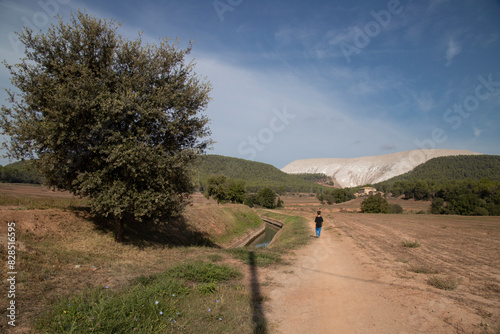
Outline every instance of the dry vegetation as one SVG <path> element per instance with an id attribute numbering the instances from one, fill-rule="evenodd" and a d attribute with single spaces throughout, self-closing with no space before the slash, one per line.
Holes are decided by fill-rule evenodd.
<path id="1" fill-rule="evenodd" d="M 89 287 L 101 286 L 116 290 L 129 286 L 134 279 L 164 271 L 176 263 L 191 259 L 232 264 L 248 274 L 245 265 L 229 252 L 221 252 L 218 246 L 230 243 L 223 235 L 245 232 L 232 230 L 231 218 L 249 215 L 254 211 L 240 205 L 232 217 L 224 208 L 232 207 L 233 213 L 235 206 L 219 206 L 199 195 L 195 196 L 183 220 L 172 225 L 168 231 L 159 229 L 145 235 L 140 228 L 131 228 L 127 243 L 116 245 L 109 227 L 104 223 L 91 220 L 86 210 L 74 206 L 82 203 L 65 193 L 50 192 L 40 187 L 0 185 L 1 215 L 0 235 L 6 235 L 6 222 L 16 221 L 17 250 L 20 257 L 17 262 L 18 280 L 17 285 L 19 314 L 17 331 L 26 333 L 33 328 L 33 320 L 62 297 L 78 293 Z M 336 235 L 352 238 L 369 264 L 391 275 L 411 291 L 431 291 L 460 305 L 481 317 L 483 322 L 460 328 L 463 333 L 500 333 L 500 217 L 486 217 L 434 216 L 413 213 L 428 209 L 429 202 L 390 200 L 404 207 L 406 214 L 394 215 L 347 213 L 357 211 L 362 198 L 341 204 L 320 206 L 315 196 L 282 196 L 285 201 L 284 213 L 306 216 L 320 207 L 327 221 L 333 221 Z M 6 259 L 5 238 L 1 238 L 0 255 Z M 243 316 L 242 322 L 251 323 L 251 309 Z M 418 242 L 419 247 L 404 247 L 404 242 Z M 45 206 L 57 209 L 39 209 L 44 200 L 50 200 Z M 239 298 L 249 293 L 243 286 Z M 6 301 L 3 297 L 0 306 L 5 311 Z M 2 322 L 0 331 L 6 331 L 6 324 Z M 455 325 L 452 317 L 443 320 Z M 2 270 L 1 278 L 4 282 L 6 270 Z"/>
<path id="2" fill-rule="evenodd" d="M 123 244 L 114 243 L 111 227 L 106 222 L 91 218 L 85 207 L 81 207 L 82 201 L 62 192 L 53 192 L 38 186 L 0 184 L 0 214 L 1 220 L 0 235 L 7 236 L 7 222 L 16 221 L 16 269 L 18 273 L 16 285 L 17 325 L 15 330 L 2 321 L 0 325 L 0 331 L 13 330 L 20 333 L 33 331 L 35 319 L 47 311 L 61 299 L 97 287 L 107 287 L 112 291 L 126 290 L 135 279 L 163 272 L 178 263 L 185 263 L 190 260 L 199 260 L 214 263 L 228 263 L 245 271 L 245 266 L 223 249 L 228 243 L 227 235 L 239 238 L 263 225 L 252 210 L 244 205 L 217 205 L 201 196 L 195 196 L 193 205 L 187 207 L 184 217 L 165 226 L 149 226 L 147 233 L 141 225 L 129 225 L 127 239 Z M 246 314 L 234 315 L 238 321 L 252 329 L 251 311 Z M 0 254 L 5 260 L 7 256 L 6 237 L 1 239 Z M 237 289 L 234 298 L 246 298 L 247 289 Z M 2 311 L 6 309 L 8 300 L 2 297 L 0 304 Z M 5 265 L 0 278 L 5 282 L 7 269 Z"/>

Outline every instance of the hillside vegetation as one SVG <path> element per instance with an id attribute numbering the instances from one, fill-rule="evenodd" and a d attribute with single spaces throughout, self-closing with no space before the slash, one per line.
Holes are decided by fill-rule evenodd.
<path id="1" fill-rule="evenodd" d="M 202 155 L 198 157 L 193 175 L 193 182 L 200 191 L 204 192 L 207 188 L 207 182 L 210 177 L 222 175 L 234 181 L 243 181 L 247 192 L 251 193 L 255 193 L 260 189 L 266 187 L 270 188 L 279 193 L 283 194 L 287 192 L 300 192 L 315 193 L 327 188 L 317 183 L 333 184 L 332 180 L 323 174 L 288 174 L 271 165 L 263 163 L 236 158 L 217 155 Z M 18 162 L 4 166 L 0 166 L 0 182 L 15 183 L 24 183 L 41 184 L 43 180 L 36 172 L 28 169 L 26 162 Z"/>
<path id="2" fill-rule="evenodd" d="M 28 169 L 25 163 L 20 161 L 4 166 L 0 166 L 0 182 L 9 183 L 21 183 L 40 184 L 42 183 L 42 179 L 39 174 L 34 171 Z"/>
<path id="3" fill-rule="evenodd" d="M 447 182 L 453 180 L 474 180 L 478 181 L 484 178 L 488 178 L 492 181 L 500 181 L 500 156 L 492 155 L 474 155 L 470 156 L 451 156 L 434 158 L 416 167 L 411 171 L 377 184 L 392 184 L 397 181 L 415 181 L 422 180 L 440 183 Z"/>
<path id="4" fill-rule="evenodd" d="M 500 156 L 481 156 L 456 156 L 435 158 L 407 173 L 374 185 L 378 190 L 398 196 L 404 195 L 406 199 L 432 200 L 431 213 L 470 215 L 500 215 Z"/>
<path id="5" fill-rule="evenodd" d="M 218 175 L 222 175 L 236 181 L 244 181 L 246 190 L 255 193 L 260 189 L 266 187 L 270 188 L 279 193 L 292 192 L 320 192 L 322 188 L 326 188 L 316 183 L 319 182 L 328 182 L 326 175 L 320 174 L 312 174 L 296 175 L 288 174 L 271 165 L 263 163 L 236 158 L 217 155 L 203 155 L 198 158 L 195 174 L 195 181 L 202 192 L 206 190 L 208 180 L 211 176 Z"/>

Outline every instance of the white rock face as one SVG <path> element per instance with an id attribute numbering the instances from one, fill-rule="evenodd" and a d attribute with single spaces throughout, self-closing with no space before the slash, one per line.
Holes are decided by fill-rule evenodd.
<path id="1" fill-rule="evenodd" d="M 352 187 L 381 182 L 412 170 L 417 166 L 435 157 L 461 155 L 482 155 L 479 153 L 463 150 L 429 149 L 423 150 L 415 150 L 396 153 L 378 156 L 354 158 L 349 159 L 339 158 L 306 159 L 294 161 L 281 169 L 283 171 L 291 174 L 306 173 L 322 173 L 332 177 L 342 187 Z"/>

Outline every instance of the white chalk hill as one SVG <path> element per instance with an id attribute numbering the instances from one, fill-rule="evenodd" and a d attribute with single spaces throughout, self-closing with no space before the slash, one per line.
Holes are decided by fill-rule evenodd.
<path id="1" fill-rule="evenodd" d="M 322 173 L 332 177 L 340 187 L 344 188 L 376 183 L 384 181 L 412 170 L 417 166 L 433 158 L 444 156 L 469 155 L 480 155 L 480 153 L 464 150 L 430 149 L 423 150 L 414 150 L 377 156 L 354 158 L 330 158 L 308 159 L 296 160 L 281 169 L 288 174 L 309 173 Z"/>

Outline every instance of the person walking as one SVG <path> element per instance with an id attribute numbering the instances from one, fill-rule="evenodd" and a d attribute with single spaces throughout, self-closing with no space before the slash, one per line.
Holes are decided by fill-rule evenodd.
<path id="1" fill-rule="evenodd" d="M 317 215 L 315 219 L 316 229 L 316 238 L 319 238 L 320 236 L 322 227 L 323 219 L 321 215 L 321 211 L 317 211 Z"/>

